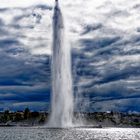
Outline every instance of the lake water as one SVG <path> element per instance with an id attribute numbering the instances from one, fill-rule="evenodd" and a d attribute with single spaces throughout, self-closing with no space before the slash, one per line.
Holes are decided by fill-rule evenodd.
<path id="1" fill-rule="evenodd" d="M 23 127 L 10 127 L 12 128 L 6 127 L 7 128 L 1 127 L 0 130 L 0 140 L 140 140 L 140 129 L 136 128 L 100 128 L 102 129 L 80 128 L 62 129 L 53 129 L 41 128 Z"/>

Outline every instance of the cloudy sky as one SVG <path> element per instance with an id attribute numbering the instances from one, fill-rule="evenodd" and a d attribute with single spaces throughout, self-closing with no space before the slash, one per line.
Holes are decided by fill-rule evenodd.
<path id="1" fill-rule="evenodd" d="M 72 60 L 73 86 L 75 94 L 78 98 L 79 109 L 91 111 L 106 111 L 108 110 L 121 111 L 140 112 L 140 32 L 140 0 L 101 0 L 97 2 L 97 0 L 74 0 L 74 2 L 70 0 L 60 0 L 61 5 L 67 30 L 67 37 L 72 49 Z M 50 106 L 51 82 L 51 71 L 50 67 L 51 61 L 52 22 L 54 2 L 53 0 L 0 0 L 0 82 L 0 110 L 10 109 L 15 110 L 21 110 L 26 107 L 29 107 L 34 110 L 48 110 Z"/>

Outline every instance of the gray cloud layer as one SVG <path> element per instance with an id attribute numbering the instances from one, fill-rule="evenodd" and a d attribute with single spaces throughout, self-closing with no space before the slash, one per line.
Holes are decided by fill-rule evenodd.
<path id="1" fill-rule="evenodd" d="M 117 1 L 107 1 L 105 0 L 101 3 L 97 3 L 92 7 L 94 0 L 82 2 L 78 0 L 74 4 L 69 1 L 62 3 L 65 15 L 66 25 L 68 28 L 68 38 L 70 41 L 72 48 L 72 54 L 73 74 L 75 95 L 78 96 L 79 105 L 81 110 L 100 111 L 114 110 L 123 111 L 140 111 L 139 103 L 140 99 L 140 34 L 139 17 L 138 13 L 139 9 L 139 1 L 129 2 L 125 0 L 116 2 Z M 25 8 L 4 8 L 0 9 L 0 59 L 3 61 L 0 61 L 0 109 L 8 108 L 15 109 L 25 108 L 24 107 L 29 105 L 33 109 L 48 109 L 49 107 L 51 83 L 51 76 L 50 67 L 51 57 L 50 59 L 51 51 L 51 35 L 52 33 L 51 24 L 53 8 L 46 5 L 38 5 Z"/>

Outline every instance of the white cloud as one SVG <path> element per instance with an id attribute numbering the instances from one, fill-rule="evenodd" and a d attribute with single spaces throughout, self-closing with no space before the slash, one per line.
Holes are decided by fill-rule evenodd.
<path id="1" fill-rule="evenodd" d="M 25 7 L 33 5 L 42 3 L 43 4 L 47 4 L 51 5 L 55 2 L 52 0 L 3 0 L 5 1 L 1 0 L 0 1 L 0 7 L 2 8 L 9 7 L 7 8 L 21 7 Z"/>
<path id="2" fill-rule="evenodd" d="M 80 92 L 95 93 L 98 99 L 100 96 L 118 96 L 127 97 L 128 94 L 137 95 L 140 89 L 139 85 L 140 49 L 140 39 L 138 30 L 140 21 L 139 8 L 140 3 L 139 0 L 132 1 L 124 0 L 82 0 L 77 0 L 73 1 L 69 0 L 60 0 L 60 4 L 63 12 L 68 33 L 66 33 L 67 37 L 70 41 L 73 48 L 73 53 L 75 53 L 74 60 L 78 58 L 78 64 L 74 67 L 78 71 L 76 75 L 79 86 L 81 86 Z M 6 9 L 1 9 L 0 16 L 0 25 L 1 23 L 0 32 L 0 43 L 4 46 L 3 40 L 15 40 L 19 43 L 12 43 L 11 47 L 0 48 L 2 61 L 0 64 L 1 67 L 0 74 L 6 77 L 10 77 L 22 74 L 32 69 L 37 70 L 42 74 L 46 73 L 50 76 L 50 73 L 41 67 L 39 62 L 37 62 L 42 60 L 38 56 L 51 55 L 52 29 L 52 20 L 54 1 L 52 0 L 0 0 L 0 8 L 8 8 Z M 38 83 L 39 80 L 33 77 L 28 81 L 20 79 L 16 79 L 19 83 L 26 84 L 33 84 L 37 82 L 39 86 L 22 86 L 20 87 L 16 86 L 4 87 L 0 86 L 0 90 L 7 90 L 8 92 L 15 89 L 19 93 L 21 89 L 25 89 L 25 91 L 29 91 L 38 90 L 45 87 L 43 83 Z M 122 104 L 120 98 L 120 101 L 113 102 L 106 105 L 97 104 L 97 108 L 100 106 L 107 109 L 115 108 L 115 105 Z M 45 6 L 50 8 L 47 9 L 35 6 L 41 4 Z M 112 95 L 112 91 L 116 91 L 115 95 Z M 130 103 L 126 101 L 126 105 Z M 33 58 L 38 55 L 36 59 Z M 43 62 L 42 65 L 46 65 Z M 24 105 L 24 103 L 19 105 Z"/>

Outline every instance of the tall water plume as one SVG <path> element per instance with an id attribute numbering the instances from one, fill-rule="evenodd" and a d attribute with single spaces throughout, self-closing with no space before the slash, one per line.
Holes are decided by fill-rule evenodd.
<path id="1" fill-rule="evenodd" d="M 50 127 L 70 127 L 72 126 L 73 108 L 73 95 L 72 84 L 71 65 L 71 53 L 69 42 L 68 44 L 65 32 L 65 28 L 64 24 L 63 17 L 58 1 L 56 0 L 56 4 L 54 9 L 53 24 L 53 36 L 52 63 L 52 97 L 51 112 L 49 124 Z"/>

